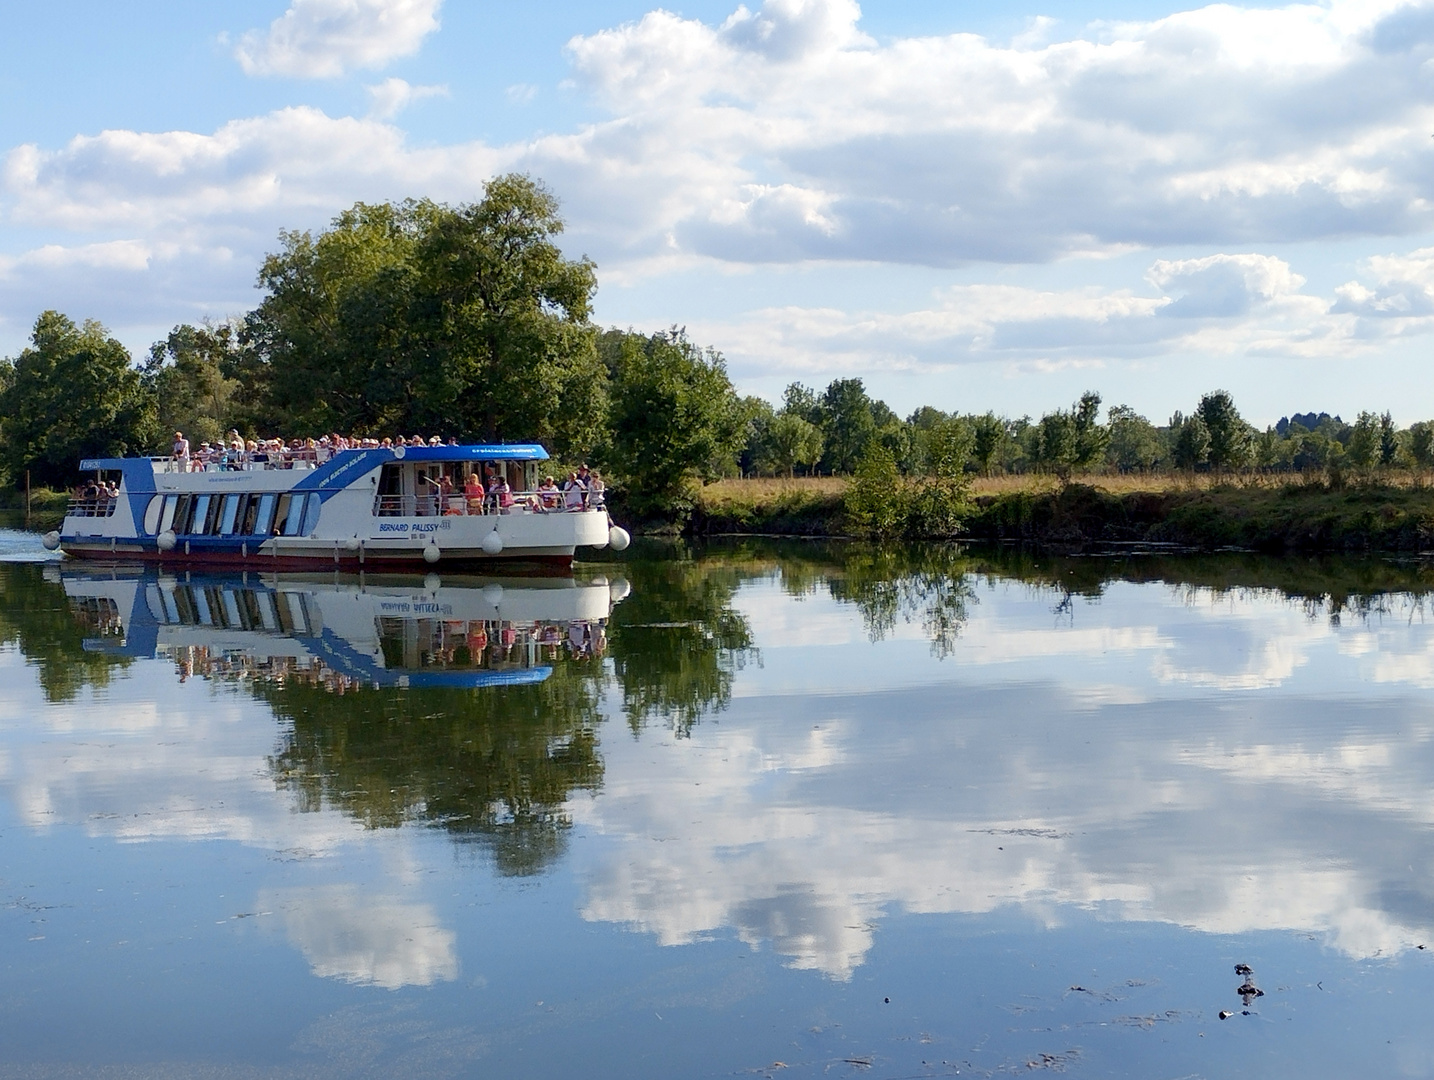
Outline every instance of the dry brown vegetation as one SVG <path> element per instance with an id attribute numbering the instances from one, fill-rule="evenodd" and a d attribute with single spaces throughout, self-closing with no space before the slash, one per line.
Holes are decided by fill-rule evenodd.
<path id="1" fill-rule="evenodd" d="M 1197 492 L 1226 487 L 1273 489 L 1324 482 L 1323 473 L 1306 476 L 1296 473 L 1208 473 L 1164 472 L 1156 473 L 1096 474 L 1078 476 L 1076 482 L 1117 495 L 1137 493 Z M 839 496 L 845 492 L 849 477 L 819 477 L 725 479 L 702 488 L 702 503 L 714 507 L 738 504 L 762 504 L 785 498 L 817 498 Z M 973 496 L 1048 493 L 1060 490 L 1060 481 L 1051 474 L 1012 474 L 972 479 Z M 1434 489 L 1434 473 L 1404 470 L 1389 470 L 1376 473 L 1368 478 L 1382 487 L 1398 489 Z M 1353 473 L 1346 475 L 1346 483 L 1357 487 L 1362 479 Z"/>

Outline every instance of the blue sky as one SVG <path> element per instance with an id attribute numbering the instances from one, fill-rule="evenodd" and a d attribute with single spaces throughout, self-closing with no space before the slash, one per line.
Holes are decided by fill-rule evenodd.
<path id="1" fill-rule="evenodd" d="M 490 4 L 437 0 L 279 0 L 121 5 L 58 1 L 0 6 L 0 353 L 16 353 L 41 309 L 100 319 L 138 353 L 177 322 L 237 315 L 255 303 L 254 270 L 281 228 L 318 228 L 354 200 L 424 195 L 455 202 L 478 197 L 485 177 L 515 168 L 543 178 L 565 203 L 568 249 L 599 263 L 598 320 L 648 330 L 677 323 L 724 352 L 740 389 L 776 398 L 785 382 L 857 375 L 901 412 L 920 406 L 1039 414 L 1093 387 L 1160 420 L 1216 386 L 1231 390 L 1249 418 L 1265 423 L 1297 409 L 1391 409 L 1403 423 L 1434 416 L 1434 383 L 1424 377 L 1434 313 L 1434 8 L 1382 0 L 1269 7 L 1186 7 L 1138 2 L 1000 4 L 770 0 L 747 7 L 710 0 L 663 9 L 637 2 Z"/>

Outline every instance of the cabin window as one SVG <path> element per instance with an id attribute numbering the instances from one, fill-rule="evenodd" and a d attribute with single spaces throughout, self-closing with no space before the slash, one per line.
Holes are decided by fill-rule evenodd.
<path id="1" fill-rule="evenodd" d="M 184 534 L 190 532 L 190 523 L 193 517 L 194 505 L 196 497 L 192 495 L 180 495 L 178 499 L 172 527 L 175 533 Z"/>
<path id="2" fill-rule="evenodd" d="M 173 528 L 178 498 L 177 496 L 171 495 L 163 497 L 163 507 L 157 532 L 163 532 Z"/>
<path id="3" fill-rule="evenodd" d="M 156 495 L 150 498 L 146 507 L 143 520 L 143 529 L 145 534 L 153 535 L 160 531 L 158 527 L 165 500 L 163 496 Z"/>
<path id="4" fill-rule="evenodd" d="M 222 507 L 219 517 L 218 527 L 215 531 L 220 534 L 229 535 L 234 533 L 236 520 L 241 499 L 241 495 L 225 495 L 222 501 Z"/>
<path id="5" fill-rule="evenodd" d="M 192 515 L 185 532 L 195 534 L 206 532 L 207 519 L 210 513 L 213 497 L 207 494 L 194 497 Z"/>
<path id="6" fill-rule="evenodd" d="M 276 503 L 276 496 L 271 493 L 259 495 L 255 502 L 257 508 L 248 532 L 255 535 L 266 535 L 270 534 Z"/>
<path id="7" fill-rule="evenodd" d="M 307 535 L 313 533 L 317 526 L 321 508 L 321 497 L 315 493 L 307 496 L 305 509 L 300 530 L 302 534 Z"/>

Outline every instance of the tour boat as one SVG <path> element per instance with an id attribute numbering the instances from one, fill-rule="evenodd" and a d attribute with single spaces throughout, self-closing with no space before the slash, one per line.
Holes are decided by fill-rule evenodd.
<path id="1" fill-rule="evenodd" d="M 543 682 L 552 672 L 551 662 L 560 652 L 579 658 L 599 658 L 605 646 L 605 624 L 613 606 L 628 594 L 627 581 L 598 577 L 582 583 L 566 577 L 502 579 L 335 575 L 209 573 L 120 566 L 114 569 L 55 567 L 74 613 L 85 627 L 84 649 L 124 657 L 172 659 L 183 673 L 264 680 L 304 680 L 338 690 L 372 687 L 475 687 Z"/>
<path id="2" fill-rule="evenodd" d="M 201 464 L 175 457 L 89 458 L 80 465 L 104 485 L 99 494 L 72 499 L 60 530 L 45 535 L 45 546 L 79 558 L 289 570 L 326 566 L 377 571 L 502 565 L 509 571 L 569 570 L 576 547 L 624 549 L 630 540 L 626 531 L 612 524 L 606 509 L 557 491 L 538 489 L 538 467 L 549 455 L 537 444 L 494 444 L 304 451 L 265 461 L 263 454 Z M 507 484 L 501 496 L 484 493 L 493 476 Z"/>

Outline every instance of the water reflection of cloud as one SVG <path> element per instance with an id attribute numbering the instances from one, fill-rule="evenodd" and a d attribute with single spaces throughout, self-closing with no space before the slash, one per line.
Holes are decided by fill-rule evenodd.
<path id="1" fill-rule="evenodd" d="M 883 912 L 979 913 L 1015 906 L 1043 922 L 1059 922 L 1064 906 L 1096 907 L 1113 918 L 1170 922 L 1220 934 L 1276 929 L 1314 932 L 1354 957 L 1388 953 L 1434 933 L 1434 796 L 1434 726 L 1418 701 L 1360 702 L 1254 692 L 1093 708 L 1049 682 L 1016 686 L 945 685 L 822 698 L 743 698 L 714 726 L 654 748 L 609 745 L 609 784 L 602 797 L 580 805 L 579 819 L 616 841 L 584 869 L 584 917 L 629 925 L 671 945 L 723 933 L 776 949 L 793 965 L 845 980 L 864 961 Z M 829 766 L 810 765 L 813 729 L 830 738 Z"/>
<path id="2" fill-rule="evenodd" d="M 261 906 L 281 913 L 288 938 L 308 961 L 315 975 L 394 990 L 408 985 L 427 986 L 439 981 L 453 981 L 458 975 L 455 933 L 442 926 L 430 905 L 404 902 L 395 898 L 362 893 L 351 885 L 338 885 L 265 892 L 260 898 Z"/>

